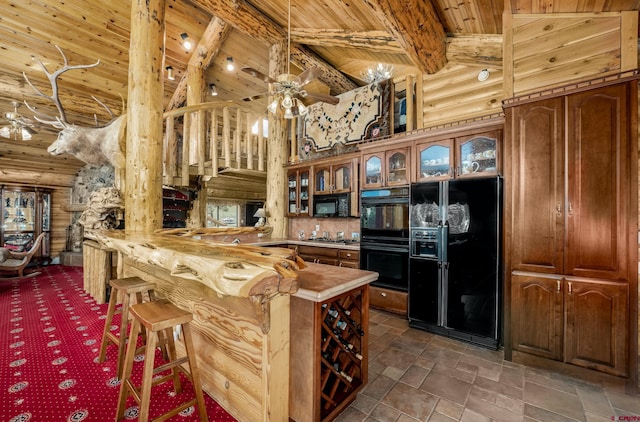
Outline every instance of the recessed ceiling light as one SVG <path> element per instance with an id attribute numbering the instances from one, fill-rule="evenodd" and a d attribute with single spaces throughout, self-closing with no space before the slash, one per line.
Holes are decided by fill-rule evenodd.
<path id="1" fill-rule="evenodd" d="M 226 67 L 228 71 L 233 71 L 234 69 L 234 65 L 233 58 L 231 57 L 227 57 L 226 62 L 227 62 Z"/>
<path id="2" fill-rule="evenodd" d="M 480 81 L 485 81 L 490 77 L 490 73 L 487 68 L 483 69 L 478 73 L 477 79 Z"/>

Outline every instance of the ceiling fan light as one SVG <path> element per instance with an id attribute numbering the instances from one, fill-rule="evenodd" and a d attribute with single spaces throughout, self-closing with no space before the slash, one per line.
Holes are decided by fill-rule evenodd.
<path id="1" fill-rule="evenodd" d="M 10 126 L 4 126 L 0 128 L 0 136 L 1 136 L 5 138 L 10 138 L 11 136 L 11 130 Z"/>
<path id="2" fill-rule="evenodd" d="M 22 127 L 21 130 L 21 134 L 22 140 L 29 140 L 32 138 L 32 134 L 29 128 L 25 127 Z"/>
<path id="3" fill-rule="evenodd" d="M 291 108 L 285 108 L 284 118 L 289 119 L 293 119 L 294 116 L 293 115 Z"/>
<path id="4" fill-rule="evenodd" d="M 293 105 L 293 100 L 290 94 L 286 93 L 288 94 L 285 94 L 282 100 L 282 107 L 286 109 L 291 109 L 291 108 Z"/>
<path id="5" fill-rule="evenodd" d="M 277 110 L 279 103 L 278 99 L 276 98 L 269 104 L 267 108 L 270 113 L 275 114 Z"/>
<path id="6" fill-rule="evenodd" d="M 298 112 L 300 116 L 306 115 L 308 111 L 307 107 L 302 103 L 303 102 L 298 101 Z"/>

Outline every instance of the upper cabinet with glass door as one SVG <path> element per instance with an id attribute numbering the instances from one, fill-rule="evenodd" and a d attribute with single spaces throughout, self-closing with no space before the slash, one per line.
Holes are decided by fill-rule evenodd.
<path id="1" fill-rule="evenodd" d="M 409 165 L 410 161 L 409 156 L 410 147 L 402 147 L 367 153 L 363 153 L 362 158 L 362 189 L 370 188 L 405 185 L 409 184 Z"/>
<path id="2" fill-rule="evenodd" d="M 458 177 L 473 177 L 498 173 L 498 147 L 499 131 L 494 131 L 481 134 L 464 137 L 456 139 L 456 157 L 458 165 L 456 171 Z"/>
<path id="3" fill-rule="evenodd" d="M 429 181 L 446 179 L 452 177 L 453 173 L 452 152 L 452 148 L 453 140 L 443 140 L 424 143 L 416 143 L 416 155 L 418 159 L 416 175 L 415 181 Z"/>
<path id="4" fill-rule="evenodd" d="M 314 166 L 314 194 L 318 195 L 323 194 L 341 193 L 346 192 L 351 192 L 353 188 L 353 174 L 354 163 L 353 158 L 345 161 L 336 161 L 322 165 Z"/>
<path id="5" fill-rule="evenodd" d="M 305 168 L 293 169 L 288 170 L 288 205 L 287 212 L 289 216 L 309 216 L 310 208 L 309 209 L 310 199 L 310 167 L 303 167 Z"/>

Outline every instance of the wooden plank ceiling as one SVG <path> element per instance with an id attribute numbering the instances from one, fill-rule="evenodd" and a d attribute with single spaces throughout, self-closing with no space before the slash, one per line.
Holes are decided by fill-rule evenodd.
<path id="1" fill-rule="evenodd" d="M 505 8 L 516 13 L 558 13 L 639 10 L 640 0 L 600 1 L 564 0 L 560 1 L 514 0 L 480 0 L 461 2 L 457 0 L 371 0 L 348 2 L 341 0 L 326 0 L 319 2 L 291 0 L 291 31 L 292 73 L 298 73 L 308 65 L 321 65 L 325 72 L 313 89 L 320 88 L 322 83 L 335 95 L 363 84 L 361 75 L 365 69 L 378 63 L 394 65 L 396 75 L 415 72 L 435 73 L 449 61 L 468 56 L 457 51 L 448 56 L 445 49 L 447 41 L 461 37 L 470 50 L 482 48 L 482 43 L 499 41 L 502 30 L 502 14 Z M 23 72 L 37 86 L 50 93 L 49 83 L 36 60 L 41 60 L 51 73 L 64 63 L 55 45 L 64 51 L 71 65 L 95 63 L 99 59 L 101 64 L 93 69 L 71 71 L 60 76 L 60 96 L 69 121 L 89 125 L 108 122 L 110 116 L 90 96 L 96 96 L 118 115 L 126 102 L 129 55 L 144 53 L 130 51 L 130 0 L 124 0 L 0 0 L 0 124 L 5 126 L 4 113 L 12 110 L 11 101 L 26 102 L 49 114 L 58 115 L 51 103 L 36 96 L 34 90 L 24 81 Z M 215 83 L 219 94 L 216 100 L 239 100 L 267 91 L 267 84 L 239 70 L 245 65 L 268 74 L 268 54 L 270 43 L 287 39 L 289 0 L 167 0 L 165 65 L 174 68 L 175 81 L 165 80 L 164 95 L 166 108 L 178 107 L 184 99 L 184 83 L 180 83 L 195 48 L 190 52 L 183 49 L 181 34 L 185 33 L 211 56 L 206 83 Z M 45 149 L 55 139 L 56 131 L 49 127 L 36 124 L 37 133 L 29 142 L 0 138 L 0 176 L 17 170 L 73 176 L 84 164 L 69 156 L 51 157 Z M 267 103 L 263 100 L 246 103 L 263 113 Z M 229 72 L 224 69 L 229 56 L 233 58 L 237 70 Z M 223 27 L 227 27 L 221 40 L 210 40 L 214 33 Z M 32 117 L 32 113 L 23 106 L 18 110 L 23 117 Z M 478 57 L 476 65 L 483 65 Z"/>

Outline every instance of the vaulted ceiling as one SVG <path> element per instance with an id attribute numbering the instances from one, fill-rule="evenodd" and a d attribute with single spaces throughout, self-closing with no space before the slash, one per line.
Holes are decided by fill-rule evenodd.
<path id="1" fill-rule="evenodd" d="M 562 13 L 639 10 L 640 0 L 597 1 L 567 0 L 546 1 L 528 0 L 446 0 L 325 0 L 316 2 L 290 0 L 291 58 L 292 74 L 314 65 L 321 67 L 325 74 L 310 89 L 325 89 L 335 95 L 362 85 L 361 74 L 369 67 L 381 62 L 394 66 L 396 75 L 424 72 L 435 73 L 448 61 L 460 61 L 481 67 L 489 62 L 501 67 L 502 16 L 505 9 L 514 13 Z M 63 65 L 63 59 L 55 46 L 61 47 L 71 65 L 99 63 L 95 68 L 69 71 L 59 77 L 60 98 L 65 107 L 69 121 L 90 125 L 108 120 L 108 114 L 91 96 L 100 99 L 117 114 L 121 113 L 127 96 L 129 54 L 145 54 L 130 50 L 130 0 L 0 0 L 0 112 L 12 111 L 11 101 L 26 102 L 51 115 L 58 114 L 51 102 L 39 97 L 25 81 L 23 72 L 34 85 L 49 93 L 49 83 L 37 60 L 52 72 Z M 240 70 L 244 65 L 268 74 L 269 48 L 272 43 L 287 39 L 289 1 L 285 0 L 166 0 L 166 25 L 165 65 L 174 68 L 175 81 L 164 80 L 165 108 L 174 108 L 184 101 L 185 83 L 181 81 L 190 60 L 203 60 L 207 63 L 206 82 L 216 84 L 219 95 L 206 100 L 238 100 L 267 91 L 266 83 Z M 84 164 L 69 156 L 52 157 L 45 150 L 57 134 L 49 127 L 37 125 L 38 134 L 28 141 L 0 139 L 0 170 L 13 169 L 50 173 L 73 174 Z M 184 49 L 181 36 L 185 32 L 197 46 L 189 52 Z M 265 99 L 247 103 L 258 112 L 265 112 Z M 237 70 L 229 73 L 225 68 L 228 56 L 233 58 Z M 24 117 L 32 117 L 32 113 L 23 106 L 18 110 Z"/>

